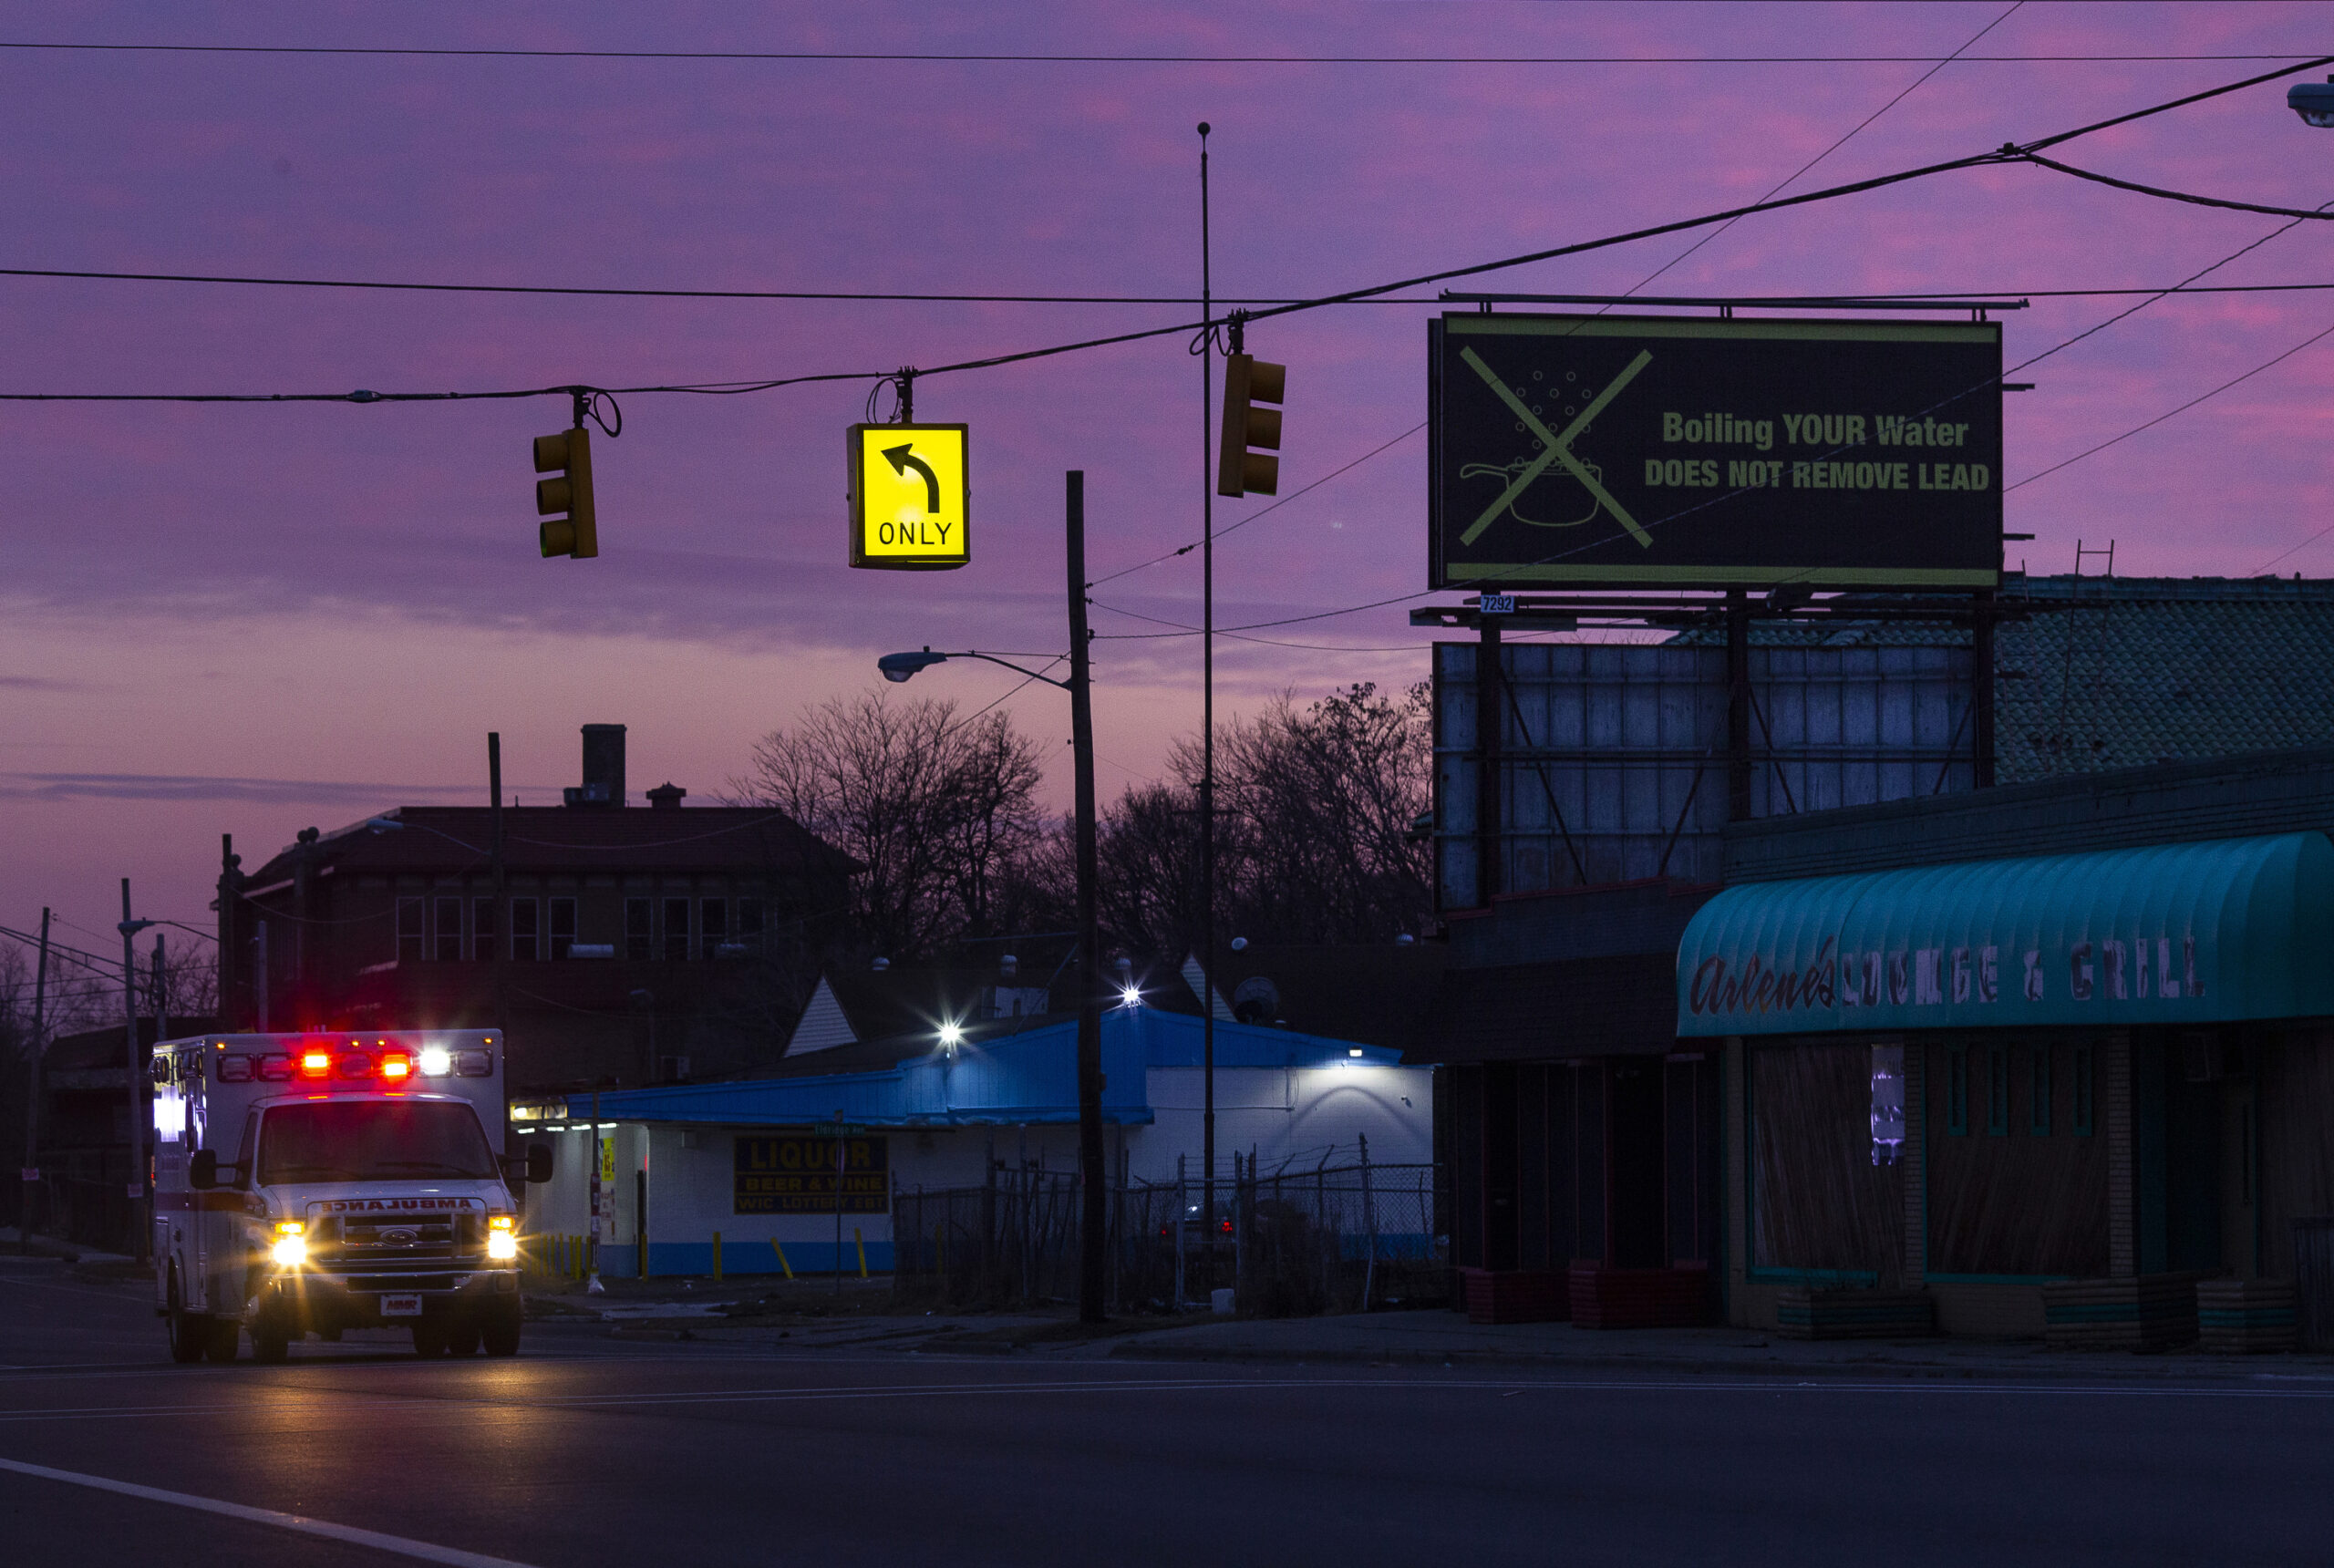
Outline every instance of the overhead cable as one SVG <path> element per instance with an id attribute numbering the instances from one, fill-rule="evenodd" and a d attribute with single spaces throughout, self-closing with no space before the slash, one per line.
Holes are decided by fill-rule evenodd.
<path id="1" fill-rule="evenodd" d="M 1792 208 L 1886 188 L 1947 172 L 2029 160 L 2034 151 L 2333 63 L 2334 56 L 2322 56 L 2040 139 L 1791 196 L 1776 198 L 1606 236 L 1313 298 L 1244 312 L 1248 323 L 1391 294 L 1409 289 L 1623 245 L 1655 237 L 1730 222 L 1747 214 Z M 663 384 L 606 387 L 573 384 L 480 392 L 251 394 L 91 394 L 0 393 L 0 401 L 204 403 L 282 402 L 390 402 L 507 399 L 597 392 L 631 395 L 676 394 L 729 396 L 823 382 L 873 381 L 896 371 L 860 371 L 810 374 L 737 382 Z M 1211 331 L 1217 323 L 1211 320 L 1174 324 L 918 368 L 918 377 L 997 367 L 1159 337 Z"/>
<path id="2" fill-rule="evenodd" d="M 1147 65 L 1515 66 L 1839 65 L 1933 64 L 1956 59 L 1969 63 L 2029 64 L 2269 62 L 2304 58 L 2299 53 L 2037 53 L 1976 56 L 1892 55 L 1230 55 L 1007 51 L 640 50 L 573 48 L 468 47 L 0 41 L 0 49 L 57 52 L 377 57 L 713 62 Z"/>

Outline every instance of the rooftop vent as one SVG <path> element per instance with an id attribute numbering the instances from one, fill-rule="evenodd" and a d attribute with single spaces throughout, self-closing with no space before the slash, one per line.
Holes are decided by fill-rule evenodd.
<path id="1" fill-rule="evenodd" d="M 660 787 L 647 791 L 646 798 L 651 809 L 658 810 L 676 810 L 681 809 L 681 802 L 687 793 L 686 789 L 668 781 Z"/>

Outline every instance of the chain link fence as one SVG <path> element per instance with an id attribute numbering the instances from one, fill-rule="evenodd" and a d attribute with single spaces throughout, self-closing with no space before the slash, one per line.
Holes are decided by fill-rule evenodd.
<path id="1" fill-rule="evenodd" d="M 134 1253 L 139 1232 L 135 1203 L 126 1195 L 126 1183 L 118 1179 L 108 1181 L 45 1173 L 37 1183 L 21 1184 L 20 1206 L 29 1211 L 19 1218 L 34 1233 L 96 1250 Z"/>
<path id="2" fill-rule="evenodd" d="M 1167 1312 L 1209 1304 L 1214 1290 L 1231 1288 L 1237 1308 L 1262 1315 L 1304 1315 L 1388 1306 L 1443 1305 L 1450 1298 L 1447 1226 L 1437 1223 L 1442 1172 L 1433 1164 L 1380 1165 L 1347 1152 L 1344 1162 L 1260 1172 L 1253 1158 L 1234 1157 L 1232 1176 L 1215 1183 L 1213 1216 L 1208 1214 L 1206 1185 L 1195 1179 L 1113 1186 L 1106 1194 L 1109 1307 L 1113 1313 Z M 903 1302 L 963 1307 L 1067 1303 L 1078 1295 L 1081 1190 L 1074 1173 L 999 1167 L 983 1187 L 898 1192 L 893 1212 L 894 1290 Z"/>

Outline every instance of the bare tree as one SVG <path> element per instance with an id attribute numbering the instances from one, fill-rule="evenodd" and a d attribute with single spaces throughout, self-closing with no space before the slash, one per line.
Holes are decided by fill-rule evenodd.
<path id="1" fill-rule="evenodd" d="M 1432 913 L 1430 851 L 1411 838 L 1412 823 L 1430 803 L 1431 758 L 1427 687 L 1415 686 L 1396 700 L 1362 683 L 1302 707 L 1286 693 L 1255 717 L 1220 730 L 1217 749 L 1217 927 L 1263 941 L 1315 943 L 1374 941 L 1420 929 Z M 1198 791 L 1203 762 L 1197 739 L 1185 738 L 1170 753 L 1170 780 L 1131 788 L 1105 811 L 1100 837 L 1105 926 L 1116 944 L 1172 959 L 1195 947 L 1201 926 Z"/>
<path id="2" fill-rule="evenodd" d="M 1412 822 L 1431 802 L 1430 698 L 1425 685 L 1412 686 L 1398 703 L 1365 682 L 1300 708 L 1285 694 L 1253 720 L 1237 723 L 1219 741 L 1218 801 L 1236 824 L 1235 915 L 1255 930 L 1294 942 L 1380 941 L 1420 927 L 1431 912 L 1430 851 L 1412 838 Z"/>
<path id="3" fill-rule="evenodd" d="M 852 879 L 851 923 L 859 943 L 876 953 L 903 958 L 927 955 L 959 936 L 992 928 L 1017 861 L 1037 852 L 1046 827 L 1034 798 L 1041 775 L 1037 747 L 1000 712 L 960 721 L 953 699 L 896 699 L 878 693 L 831 700 L 807 711 L 792 728 L 774 730 L 755 745 L 749 775 L 731 783 L 734 798 L 783 809 L 820 838 L 860 861 L 865 869 Z"/>

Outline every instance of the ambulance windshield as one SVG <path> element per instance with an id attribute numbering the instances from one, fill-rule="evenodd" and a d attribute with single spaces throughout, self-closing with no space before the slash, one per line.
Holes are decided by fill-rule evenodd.
<path id="1" fill-rule="evenodd" d="M 292 1181 L 408 1181 L 418 1179 L 491 1179 L 498 1174 L 494 1154 L 470 1105 L 450 1101 L 336 1100 L 275 1107 L 266 1111 L 261 1129 L 258 1181 L 263 1185 Z"/>

